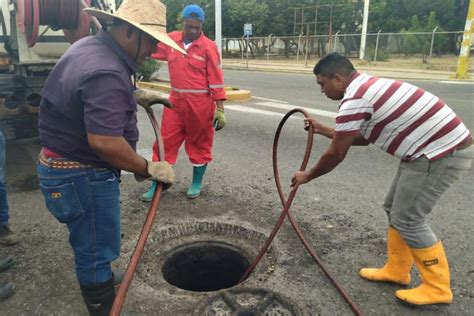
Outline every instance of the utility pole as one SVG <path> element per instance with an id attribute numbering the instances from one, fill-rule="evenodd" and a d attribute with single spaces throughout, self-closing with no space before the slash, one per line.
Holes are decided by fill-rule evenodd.
<path id="1" fill-rule="evenodd" d="M 370 0 L 364 0 L 363 20 L 362 32 L 361 37 L 360 50 L 359 59 L 362 60 L 364 59 L 366 42 L 367 29 L 369 10 L 369 4 Z"/>
<path id="2" fill-rule="evenodd" d="M 215 0 L 215 40 L 220 57 L 222 58 L 222 17 L 221 0 Z"/>
<path id="3" fill-rule="evenodd" d="M 456 74 L 451 78 L 460 79 L 468 79 L 468 60 L 469 60 L 472 41 L 472 35 L 474 32 L 474 0 L 470 0 L 466 20 L 462 43 L 461 45 L 458 62 L 458 66 Z"/>

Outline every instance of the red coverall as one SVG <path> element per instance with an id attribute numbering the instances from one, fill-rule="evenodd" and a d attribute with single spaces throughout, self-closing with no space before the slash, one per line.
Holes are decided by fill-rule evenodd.
<path id="1" fill-rule="evenodd" d="M 171 87 L 170 100 L 174 109 L 164 108 L 162 120 L 161 130 L 165 154 L 165 160 L 171 164 L 175 164 L 180 146 L 185 142 L 185 149 L 191 162 L 197 165 L 206 164 L 212 160 L 212 149 L 214 134 L 213 120 L 216 107 L 215 101 L 226 99 L 224 88 L 223 74 L 220 64 L 220 57 L 215 43 L 202 34 L 199 38 L 193 41 L 187 50 L 187 56 L 161 43 L 158 44 L 157 51 L 152 57 L 158 59 L 167 61 L 169 70 Z M 169 36 L 184 49 L 183 36 L 183 31 L 169 32 Z M 157 160 L 157 144 L 155 143 L 153 150 L 153 160 Z"/>

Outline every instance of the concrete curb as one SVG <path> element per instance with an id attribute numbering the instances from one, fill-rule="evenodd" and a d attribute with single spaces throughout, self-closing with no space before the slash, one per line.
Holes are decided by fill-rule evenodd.
<path id="1" fill-rule="evenodd" d="M 172 88 L 168 85 L 163 83 L 156 83 L 146 82 L 140 81 L 138 84 L 139 87 L 142 88 L 146 89 L 162 91 L 163 92 L 170 93 L 171 89 Z"/>
<path id="2" fill-rule="evenodd" d="M 414 71 L 407 69 L 382 69 L 362 67 L 355 67 L 361 71 L 373 75 L 388 78 L 406 80 L 417 80 L 452 81 L 458 81 L 468 83 L 474 83 L 474 79 L 458 79 L 450 77 L 454 74 L 449 72 L 435 71 Z M 229 70 L 252 71 L 284 73 L 301 74 L 313 74 L 312 67 L 304 68 L 297 68 L 299 67 L 290 68 L 286 65 L 281 65 L 281 68 L 277 65 L 267 66 L 261 66 L 249 65 L 249 69 L 245 65 L 227 64 L 223 64 L 223 68 Z"/>
<path id="3" fill-rule="evenodd" d="M 227 101 L 238 101 L 242 102 L 251 100 L 251 91 L 247 90 L 241 90 L 227 85 L 224 89 L 226 94 Z M 138 84 L 141 88 L 160 91 L 168 93 L 172 92 L 169 83 L 165 82 L 154 83 L 148 82 L 139 82 Z"/>

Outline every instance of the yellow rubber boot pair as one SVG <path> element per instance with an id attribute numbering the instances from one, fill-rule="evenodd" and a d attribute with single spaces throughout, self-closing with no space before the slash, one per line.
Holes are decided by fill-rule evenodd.
<path id="1" fill-rule="evenodd" d="M 411 278 L 410 273 L 413 263 L 413 258 L 409 248 L 397 230 L 389 226 L 387 233 L 387 263 L 381 268 L 364 268 L 359 271 L 360 276 L 365 279 L 372 281 L 378 281 L 391 282 L 403 285 L 409 285 Z"/>
<path id="2" fill-rule="evenodd" d="M 411 304 L 417 305 L 440 304 L 448 304 L 452 302 L 453 296 L 450 286 L 450 276 L 448 263 L 442 243 L 439 240 L 433 247 L 418 249 L 409 248 L 415 260 L 416 266 L 421 275 L 422 284 L 416 288 L 405 290 L 398 290 L 395 294 L 397 298 Z"/>
<path id="3" fill-rule="evenodd" d="M 453 297 L 450 285 L 450 278 L 449 267 L 442 243 L 439 240 L 434 246 L 420 249 L 409 248 L 397 230 L 389 226 L 387 234 L 387 244 L 388 256 L 386 264 L 381 269 L 373 268 L 364 268 L 359 271 L 360 276 L 368 280 L 375 281 L 383 281 L 406 285 L 410 284 L 410 271 L 414 262 L 421 276 L 422 284 L 416 288 L 404 290 L 398 290 L 395 294 L 397 298 L 411 304 L 418 305 L 441 304 L 448 304 L 452 302 Z"/>

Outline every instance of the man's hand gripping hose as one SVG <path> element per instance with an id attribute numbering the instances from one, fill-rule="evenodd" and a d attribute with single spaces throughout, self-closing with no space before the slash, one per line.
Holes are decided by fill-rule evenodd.
<path id="1" fill-rule="evenodd" d="M 136 245 L 131 257 L 123 278 L 116 295 L 111 311 L 109 315 L 115 316 L 119 316 L 129 287 L 141 256 L 143 252 L 145 245 L 155 219 L 163 188 L 163 182 L 158 182 L 157 187 L 149 207 L 146 219 Z M 165 162 L 160 161 L 163 157 L 163 146 L 160 140 L 159 130 L 160 131 L 158 122 L 151 107 L 151 104 L 160 103 L 166 106 L 161 100 L 168 100 L 161 98 L 157 103 L 158 98 L 153 98 L 153 103 L 147 103 L 151 99 L 147 99 L 148 101 L 141 101 L 149 106 L 144 107 L 149 118 L 153 129 L 158 147 L 158 163 L 164 164 Z M 165 181 L 166 180 L 174 181 L 174 173 L 171 175 L 168 171 L 172 168 L 162 165 L 151 165 L 149 162 L 146 169 L 151 176 L 151 180 Z"/>
<path id="2" fill-rule="evenodd" d="M 283 209 L 270 235 L 264 244 L 256 258 L 241 278 L 239 283 L 247 279 L 269 248 L 272 242 L 283 223 L 286 216 L 289 220 L 298 237 L 301 241 L 308 252 L 327 277 L 347 302 L 355 315 L 363 315 L 357 306 L 324 266 L 321 260 L 306 239 L 291 212 L 290 208 L 299 186 L 298 184 L 293 186 L 288 199 L 286 199 L 281 186 L 278 168 L 277 157 L 279 139 L 281 131 L 285 123 L 293 114 L 300 113 L 304 115 L 307 120 L 309 116 L 305 110 L 297 108 L 287 113 L 280 122 L 275 135 L 273 146 L 273 168 L 276 185 L 283 207 Z M 304 158 L 299 170 L 304 171 L 307 166 L 311 151 L 313 142 L 313 124 L 305 124 L 305 128 L 308 132 L 307 144 Z"/>
<path id="3" fill-rule="evenodd" d="M 241 278 L 239 282 L 243 282 L 252 272 L 268 249 L 281 226 L 284 220 L 287 216 L 298 237 L 302 242 L 305 248 L 316 262 L 324 273 L 337 289 L 356 315 L 362 315 L 362 313 L 344 290 L 339 286 L 335 280 L 324 266 L 320 259 L 305 238 L 289 209 L 295 196 L 299 186 L 297 185 L 293 187 L 287 201 L 281 187 L 278 169 L 277 158 L 278 141 L 282 128 L 291 115 L 299 112 L 309 119 L 309 115 L 303 109 L 294 109 L 285 115 L 279 125 L 275 136 L 273 148 L 273 166 L 276 185 L 280 196 L 281 201 L 284 206 L 279 218 L 269 237 L 253 262 Z M 155 217 L 161 193 L 163 189 L 163 184 L 158 182 L 157 189 L 151 202 L 147 217 L 135 249 L 133 253 L 123 279 L 116 296 L 110 315 L 119 316 L 128 289 L 142 253 L 153 222 Z M 309 159 L 313 141 L 313 127 L 311 125 L 308 130 L 307 146 L 304 158 L 299 171 L 304 171 L 307 165 Z M 162 157 L 162 146 L 159 140 L 159 131 L 158 124 L 150 106 L 147 112 L 153 127 L 158 144 L 159 150 L 159 157 Z"/>

